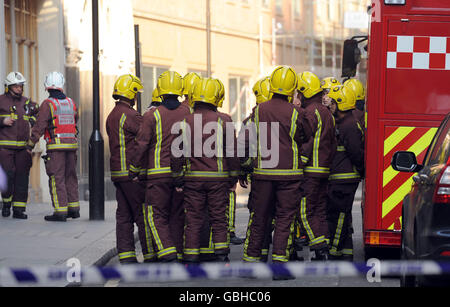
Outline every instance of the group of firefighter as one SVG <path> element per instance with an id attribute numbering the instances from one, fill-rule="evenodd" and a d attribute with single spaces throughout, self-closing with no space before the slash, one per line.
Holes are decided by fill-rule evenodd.
<path id="1" fill-rule="evenodd" d="M 340 259 L 351 260 L 353 256 L 351 210 L 357 188 L 364 175 L 364 86 L 356 79 L 348 79 L 342 84 L 332 76 L 321 80 L 312 72 L 296 73 L 290 66 L 278 66 L 270 75 L 256 82 L 253 89 L 257 101 L 250 116 L 245 119 L 238 134 L 234 129 L 228 129 L 233 122 L 230 116 L 219 111 L 225 98 L 224 84 L 218 79 L 201 77 L 195 73 L 188 73 L 183 77 L 175 71 L 166 71 L 159 76 L 151 104 L 142 116 L 133 108 L 139 92 L 143 90 L 142 82 L 134 75 L 122 75 L 115 82 L 113 96 L 117 103 L 109 115 L 106 124 L 111 154 L 110 166 L 118 203 L 117 214 L 117 245 L 120 263 L 137 263 L 133 226 L 136 222 L 145 262 L 164 262 L 179 261 L 187 264 L 208 261 L 229 261 L 230 243 L 243 244 L 243 262 L 268 262 L 271 247 L 271 261 L 275 264 L 300 259 L 297 252 L 307 245 L 314 252 L 316 260 Z M 245 239 L 238 238 L 235 233 L 236 188 L 239 181 L 242 188 L 250 187 L 248 202 L 249 218 Z M 214 146 L 213 154 L 203 150 Z M 238 146 L 245 149 L 238 155 Z"/>
<path id="2" fill-rule="evenodd" d="M 77 138 L 78 132 L 77 128 L 78 114 L 75 102 L 64 94 L 65 77 L 59 72 L 51 72 L 46 75 L 44 85 L 49 96 L 39 105 L 24 96 L 24 86 L 27 81 L 20 72 L 10 72 L 4 81 L 5 93 L 0 96 L 0 164 L 7 181 L 6 187 L 2 192 L 2 215 L 5 219 L 11 216 L 12 208 L 12 218 L 26 220 L 28 217 L 26 211 L 30 171 L 32 164 L 32 150 L 43 135 L 46 143 L 46 153 L 43 157 L 47 174 L 49 178 L 49 187 L 53 208 L 53 214 L 44 216 L 46 221 L 59 222 L 64 222 L 69 218 L 75 219 L 80 217 L 80 212 L 78 188 L 78 180 L 76 171 L 77 151 L 78 145 Z"/>

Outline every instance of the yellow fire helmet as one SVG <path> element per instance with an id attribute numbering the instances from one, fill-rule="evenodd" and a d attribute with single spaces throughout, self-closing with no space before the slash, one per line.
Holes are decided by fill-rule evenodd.
<path id="1" fill-rule="evenodd" d="M 322 92 L 321 83 L 319 77 L 315 74 L 311 72 L 307 71 L 304 72 L 298 75 L 299 78 L 298 87 L 299 92 L 301 92 L 305 98 L 310 98 L 321 92 Z"/>
<path id="2" fill-rule="evenodd" d="M 162 100 L 160 96 L 157 88 L 155 88 L 152 93 L 152 102 L 162 102 Z"/>
<path id="3" fill-rule="evenodd" d="M 202 78 L 201 77 L 198 73 L 192 72 L 191 73 L 187 73 L 183 78 L 183 95 L 189 95 L 189 92 L 192 87 L 195 83 L 197 81 Z"/>
<path id="4" fill-rule="evenodd" d="M 278 66 L 272 73 L 270 77 L 270 93 L 284 95 L 289 97 L 293 96 L 296 89 L 298 80 L 296 72 L 291 67 L 287 66 Z"/>
<path id="5" fill-rule="evenodd" d="M 217 81 L 213 79 L 209 78 L 203 78 L 195 83 L 194 87 L 190 93 L 190 100 L 193 106 L 198 102 L 202 102 L 206 103 L 211 104 L 217 107 L 218 105 L 218 97 L 220 89 Z"/>
<path id="6" fill-rule="evenodd" d="M 257 81 L 253 87 L 253 92 L 256 97 L 256 104 L 259 104 L 267 101 L 270 100 L 271 95 L 270 92 L 270 79 L 268 76 Z"/>
<path id="7" fill-rule="evenodd" d="M 335 78 L 333 77 L 326 77 L 328 78 L 324 78 L 321 83 L 321 88 L 324 90 L 328 90 L 335 86 L 340 85 L 342 84 Z"/>
<path id="8" fill-rule="evenodd" d="M 141 80 L 137 77 L 131 74 L 127 74 L 119 77 L 114 84 L 113 95 L 112 95 L 114 99 L 118 99 L 121 97 L 123 97 L 130 100 L 134 100 L 138 92 L 142 92 L 143 86 Z"/>
<path id="9" fill-rule="evenodd" d="M 356 97 L 353 91 L 349 87 L 344 85 L 344 86 L 340 85 L 342 86 L 336 86 L 331 88 L 329 93 L 327 95 L 337 103 L 337 107 L 339 111 L 347 111 L 355 109 L 356 99 Z"/>
<path id="10" fill-rule="evenodd" d="M 160 96 L 167 95 L 174 95 L 181 96 L 183 93 L 183 79 L 181 75 L 174 71 L 164 71 L 159 77 L 157 83 L 157 88 Z"/>
<path id="11" fill-rule="evenodd" d="M 220 108 L 223 106 L 223 102 L 225 98 L 225 89 L 224 85 L 221 81 L 220 79 L 214 79 L 216 82 L 219 88 L 218 95 L 218 100 L 217 107 Z"/>
<path id="12" fill-rule="evenodd" d="M 352 78 L 344 82 L 344 85 L 347 86 L 353 90 L 356 96 L 356 100 L 364 100 L 365 98 L 365 89 L 362 83 L 357 79 Z"/>

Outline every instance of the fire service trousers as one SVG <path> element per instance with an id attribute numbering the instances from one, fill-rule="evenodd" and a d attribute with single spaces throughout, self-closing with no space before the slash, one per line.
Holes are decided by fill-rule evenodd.
<path id="1" fill-rule="evenodd" d="M 67 215 L 68 212 L 79 212 L 80 208 L 79 205 L 78 182 L 76 171 L 76 167 L 77 155 L 76 151 L 52 151 L 47 153 L 47 155 L 43 157 L 45 162 L 46 171 L 49 178 L 49 188 L 55 215 Z"/>
<path id="2" fill-rule="evenodd" d="M 174 187 L 172 178 L 165 178 L 161 179 L 153 179 L 147 182 L 147 186 L 145 195 L 146 199 L 146 218 L 151 230 L 154 242 L 156 247 L 158 259 L 162 261 L 170 261 L 182 258 L 182 254 L 184 222 L 185 219 L 183 205 L 183 192 L 177 192 Z"/>
<path id="3" fill-rule="evenodd" d="M 292 234 L 299 202 L 302 196 L 301 190 L 302 180 L 280 181 L 252 180 L 252 203 L 253 211 L 251 214 L 251 222 L 249 223 L 247 235 L 248 245 L 245 247 L 243 260 L 249 262 L 257 262 L 261 261 L 261 251 L 267 234 L 268 224 L 271 220 L 274 212 L 275 218 L 272 253 L 272 260 L 274 263 L 287 262 L 290 255 L 291 235 Z"/>
<path id="4" fill-rule="evenodd" d="M 328 178 L 320 178 L 305 176 L 305 180 L 303 186 L 304 194 L 304 198 L 301 199 L 300 210 L 300 217 L 302 228 L 307 236 L 309 241 L 310 248 L 314 250 L 317 249 L 328 248 L 329 236 L 327 217 L 327 192 Z"/>
<path id="5" fill-rule="evenodd" d="M 29 175 L 32 164 L 31 155 L 24 149 L 13 150 L 11 149 L 0 148 L 0 163 L 7 176 L 7 190 L 1 194 L 4 205 L 10 206 L 12 205 L 15 210 L 21 211 L 25 211 L 28 198 L 28 193 Z"/>
<path id="6" fill-rule="evenodd" d="M 229 182 L 201 181 L 187 181 L 184 186 L 184 206 L 186 214 L 185 240 L 183 254 L 183 259 L 187 261 L 199 261 L 201 242 L 201 233 L 204 228 L 205 222 L 205 212 L 207 212 L 212 230 L 212 238 L 214 253 L 217 255 L 228 255 L 230 251 L 229 246 L 228 224 L 227 215 L 228 200 L 227 197 L 229 189 Z"/>
<path id="7" fill-rule="evenodd" d="M 352 251 L 351 214 L 354 199 L 359 183 L 348 183 L 342 184 L 330 183 L 328 190 L 328 217 L 330 237 L 331 242 L 330 255 L 334 256 L 353 255 Z"/>
<path id="8" fill-rule="evenodd" d="M 124 181 L 122 182 L 115 182 L 117 206 L 116 215 L 116 243 L 120 263 L 129 262 L 136 262 L 136 258 L 134 232 L 134 224 L 137 224 L 139 238 L 145 262 L 150 262 L 157 259 L 153 248 L 153 244 L 150 229 L 144 219 L 145 207 L 144 201 L 145 185 L 140 182 Z"/>

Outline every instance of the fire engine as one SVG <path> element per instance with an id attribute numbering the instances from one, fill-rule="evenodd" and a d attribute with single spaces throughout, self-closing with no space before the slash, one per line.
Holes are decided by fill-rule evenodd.
<path id="1" fill-rule="evenodd" d="M 390 165 L 393 154 L 400 150 L 413 151 L 418 158 L 418 163 L 422 162 L 428 147 L 441 121 L 450 110 L 450 1 L 434 0 L 371 0 L 369 34 L 367 38 L 356 37 L 344 42 L 343 69 L 343 77 L 349 78 L 355 75 L 359 57 L 361 52 L 358 45 L 367 40 L 366 50 L 368 54 L 367 78 L 365 151 L 366 171 L 362 198 L 363 238 L 366 255 L 377 253 L 378 248 L 401 247 L 402 204 L 403 198 L 411 189 L 414 174 L 394 171 Z"/>

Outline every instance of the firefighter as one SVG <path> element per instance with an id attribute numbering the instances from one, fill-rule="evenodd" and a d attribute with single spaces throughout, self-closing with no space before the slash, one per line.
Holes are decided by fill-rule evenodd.
<path id="1" fill-rule="evenodd" d="M 356 96 L 356 102 L 354 110 L 352 112 L 357 120 L 362 131 L 364 131 L 365 123 L 365 89 L 362 83 L 357 79 L 353 78 L 344 82 L 344 85 L 348 86 L 351 90 L 352 89 Z"/>
<path id="2" fill-rule="evenodd" d="M 151 109 L 155 108 L 161 105 L 162 100 L 160 96 L 157 88 L 155 88 L 152 93 L 152 101 L 150 105 L 149 106 L 146 111 L 150 110 Z"/>
<path id="3" fill-rule="evenodd" d="M 5 79 L 5 93 L 0 96 L 0 163 L 7 176 L 7 189 L 2 192 L 3 207 L 2 208 L 2 217 L 9 217 L 11 214 L 11 205 L 13 208 L 13 218 L 20 219 L 27 219 L 27 215 L 25 214 L 28 195 L 29 174 L 32 163 L 31 152 L 26 150 L 26 143 L 29 137 L 30 127 L 34 122 L 38 111 L 38 105 L 30 99 L 23 96 L 23 90 L 26 80 L 20 72 L 10 72 Z"/>
<path id="4" fill-rule="evenodd" d="M 252 111 L 253 114 L 255 107 L 264 102 L 269 101 L 271 96 L 270 91 L 270 77 L 265 77 L 258 80 L 254 85 L 252 89 L 256 99 L 256 104 Z M 253 159 L 247 152 L 242 161 L 241 159 L 241 175 L 239 181 L 242 188 L 247 188 L 252 179 L 253 168 L 252 167 Z M 261 252 L 261 261 L 266 262 L 268 261 L 268 255 L 272 237 L 273 227 L 273 218 L 268 218 L 263 245 Z M 238 142 L 243 142 L 250 137 L 247 125 L 252 123 L 251 114 L 243 122 L 243 126 L 239 134 Z M 252 190 L 250 185 L 250 191 L 247 206 L 251 216 L 254 209 L 252 203 Z M 245 240 L 244 251 L 248 245 L 248 239 Z M 250 156 L 246 161 L 245 156 Z"/>
<path id="5" fill-rule="evenodd" d="M 181 260 L 182 252 L 184 220 L 183 201 L 183 193 L 175 189 L 171 171 L 171 147 L 176 135 L 172 133 L 172 127 L 175 123 L 180 122 L 190 113 L 188 107 L 178 101 L 178 97 L 182 95 L 183 87 L 183 81 L 181 75 L 174 71 L 165 71 L 158 77 L 157 86 L 158 92 L 162 100 L 161 105 L 151 110 L 144 115 L 140 129 L 136 137 L 137 145 L 130 169 L 130 178 L 138 177 L 141 161 L 146 160 L 147 170 L 147 182 L 145 195 L 146 213 L 146 218 L 151 229 L 156 248 L 158 260 L 166 262 Z"/>
<path id="6" fill-rule="evenodd" d="M 77 138 L 77 130 L 78 112 L 75 102 L 64 94 L 65 78 L 60 72 L 52 72 L 46 75 L 44 85 L 46 90 L 50 96 L 41 103 L 40 110 L 35 124 L 31 132 L 30 138 L 28 142 L 28 148 L 31 150 L 43 134 L 47 144 L 46 149 L 46 155 L 42 157 L 45 163 L 46 172 L 49 178 L 49 186 L 50 194 L 54 211 L 52 215 L 48 215 L 44 217 L 46 221 L 51 221 L 64 222 L 69 218 L 75 219 L 80 217 L 80 212 L 78 188 L 78 181 L 76 171 L 77 151 L 78 147 Z"/>
<path id="7" fill-rule="evenodd" d="M 201 79 L 201 77 L 198 73 L 192 72 L 186 74 L 183 78 L 183 94 L 184 98 L 183 103 L 184 104 L 190 108 L 191 114 L 193 111 L 193 107 L 192 102 L 189 101 L 189 93 L 192 89 L 195 83 Z"/>
<path id="8" fill-rule="evenodd" d="M 186 117 L 184 130 L 183 155 L 171 166 L 175 174 L 183 173 L 183 166 L 187 168 L 178 185 L 184 185 L 184 206 L 186 214 L 186 222 L 183 261 L 187 263 L 196 263 L 200 261 L 201 232 L 205 222 L 205 212 L 208 212 L 208 216 L 212 229 L 212 237 L 214 253 L 217 261 L 228 261 L 229 248 L 227 214 L 227 199 L 228 191 L 237 183 L 239 167 L 239 161 L 236 155 L 236 139 L 234 128 L 228 117 L 223 116 L 217 112 L 220 88 L 217 81 L 209 78 L 197 81 L 190 93 L 189 99 L 193 103 L 194 109 L 193 113 Z M 215 143 L 210 143 L 213 139 Z"/>
<path id="9" fill-rule="evenodd" d="M 330 89 L 333 87 L 341 84 L 336 78 L 332 77 L 326 77 L 328 78 L 324 78 L 321 82 L 321 87 L 323 91 L 322 100 L 322 104 L 329 108 L 329 107 L 331 103 L 331 98 L 329 98 L 328 94 Z"/>
<path id="10" fill-rule="evenodd" d="M 327 260 L 329 253 L 328 242 L 329 244 L 329 234 L 327 224 L 327 196 L 326 191 L 332 158 L 336 150 L 336 140 L 334 119 L 328 108 L 322 104 L 322 98 L 323 92 L 320 79 L 313 73 L 309 72 L 304 72 L 299 74 L 298 93 L 299 97 L 302 102 L 302 106 L 312 119 L 313 136 L 302 148 L 306 158 L 304 193 L 304 197 L 301 202 L 300 213 L 300 219 L 302 227 L 302 232 L 305 233 L 309 242 L 310 249 L 314 251 L 316 260 Z"/>
<path id="11" fill-rule="evenodd" d="M 303 168 L 301 146 L 306 143 L 312 133 L 310 124 L 305 117 L 305 113 L 298 107 L 292 104 L 294 94 L 297 88 L 298 78 L 296 72 L 288 66 L 279 66 L 272 73 L 270 79 L 270 92 L 273 96 L 269 101 L 259 104 L 255 109 L 252 117 L 254 121 L 257 134 L 257 157 L 253 163 L 252 192 L 252 204 L 253 210 L 249 224 L 247 238 L 249 242 L 244 251 L 243 260 L 247 262 L 261 262 L 261 252 L 266 234 L 267 223 L 272 217 L 272 213 L 275 212 L 275 219 L 272 252 L 272 263 L 277 264 L 288 262 L 290 255 L 291 235 L 302 194 Z M 274 279 L 290 279 L 294 276 L 274 275 Z M 263 147 L 278 148 L 278 152 L 267 152 L 268 149 Z M 271 144 L 276 140 L 279 144 Z"/>
<path id="12" fill-rule="evenodd" d="M 142 182 L 134 182 L 130 180 L 128 174 L 130 166 L 130 160 L 137 146 L 135 139 L 143 118 L 133 107 L 137 99 L 137 93 L 143 90 L 143 86 L 139 78 L 130 74 L 126 74 L 118 77 L 114 85 L 112 98 L 116 100 L 115 106 L 108 116 L 106 123 L 106 130 L 109 138 L 111 179 L 116 189 L 117 210 L 116 211 L 116 242 L 120 264 L 137 263 L 135 247 L 134 232 L 134 224 L 136 224 L 138 229 L 139 240 L 141 244 L 144 262 L 152 262 L 156 260 L 156 256 L 153 249 L 153 244 L 150 229 L 146 223 L 144 217 L 144 213 L 145 208 L 144 204 L 145 186 Z"/>
<path id="13" fill-rule="evenodd" d="M 338 144 L 336 155 L 334 156 L 329 178 L 328 195 L 328 213 L 330 236 L 330 254 L 331 258 L 345 260 L 353 260 L 353 248 L 351 230 L 351 214 L 354 197 L 358 187 L 364 167 L 364 161 L 363 136 L 361 131 L 358 127 L 358 123 L 352 113 L 355 108 L 356 97 L 352 90 L 346 86 L 336 86 L 331 89 L 329 95 L 332 101 L 330 109 L 336 119 L 336 125 Z"/>
<path id="14" fill-rule="evenodd" d="M 236 236 L 235 232 L 236 228 L 235 226 L 236 218 L 236 185 L 229 190 L 227 200 L 228 198 L 228 227 L 230 239 L 230 243 L 237 245 L 244 244 L 244 239 Z M 219 87 L 218 108 L 222 108 L 225 97 L 225 89 L 223 83 L 218 79 L 213 79 L 218 83 Z M 219 114 L 225 118 L 227 122 L 233 122 L 232 118 L 228 114 L 218 111 Z"/>

